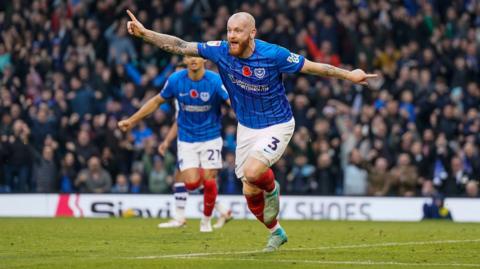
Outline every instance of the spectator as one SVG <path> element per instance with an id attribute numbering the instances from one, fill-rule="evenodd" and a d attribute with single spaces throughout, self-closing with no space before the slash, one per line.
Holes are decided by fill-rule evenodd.
<path id="1" fill-rule="evenodd" d="M 418 176 L 415 166 L 411 165 L 410 156 L 405 153 L 401 153 L 398 158 L 397 165 L 391 169 L 392 179 L 392 185 L 396 190 L 399 196 L 412 196 L 416 195 L 417 187 L 419 183 Z"/>
<path id="2" fill-rule="evenodd" d="M 75 158 L 74 154 L 70 152 L 67 152 L 61 162 L 60 177 L 60 191 L 64 193 L 70 193 L 74 191 L 74 181 L 76 178 L 77 174 L 77 170 Z"/>
<path id="3" fill-rule="evenodd" d="M 160 193 L 164 194 L 170 192 L 172 183 L 173 183 L 173 178 L 167 172 L 164 167 L 163 160 L 159 156 L 155 156 L 154 158 L 153 168 L 149 174 L 148 181 L 148 188 L 149 192 L 154 193 Z"/>
<path id="4" fill-rule="evenodd" d="M 70 91 L 67 95 L 67 98 L 69 101 L 72 112 L 77 114 L 81 118 L 86 115 L 93 115 L 95 106 L 95 98 L 94 93 L 88 85 L 85 85 L 78 77 L 74 76 L 70 79 Z"/>
<path id="5" fill-rule="evenodd" d="M 38 110 L 36 119 L 33 121 L 32 128 L 32 141 L 35 146 L 43 146 L 43 142 L 48 135 L 52 135 L 50 136 L 56 137 L 55 122 L 49 119 L 48 120 L 50 110 L 44 106 Z"/>
<path id="6" fill-rule="evenodd" d="M 316 182 L 314 182 L 314 175 L 315 169 L 313 165 L 309 164 L 306 156 L 301 155 L 294 158 L 294 163 L 290 173 L 286 176 L 288 181 L 292 182 L 293 188 L 292 193 L 297 194 L 304 194 L 312 192 L 312 187 L 316 187 Z"/>
<path id="7" fill-rule="evenodd" d="M 9 136 L 2 136 L 2 142 L 5 149 L 5 178 L 7 185 L 12 192 L 26 192 L 31 190 L 30 177 L 32 161 L 30 156 L 32 148 L 29 143 L 30 130 L 26 123 L 21 120 L 16 120 L 13 125 L 13 134 Z"/>
<path id="8" fill-rule="evenodd" d="M 153 133 L 151 129 L 147 127 L 144 121 L 141 121 L 139 124 L 132 133 L 134 138 L 134 145 L 137 147 L 143 147 L 143 141 L 149 138 L 153 135 Z"/>
<path id="9" fill-rule="evenodd" d="M 479 185 L 478 181 L 471 180 L 467 182 L 465 189 L 466 197 L 475 198 L 476 198 L 480 197 L 479 190 Z"/>
<path id="10" fill-rule="evenodd" d="M 142 176 L 140 172 L 134 171 L 130 176 L 130 193 L 143 193 L 145 192 L 142 180 Z"/>
<path id="11" fill-rule="evenodd" d="M 57 185 L 57 167 L 54 160 L 54 154 L 53 149 L 49 146 L 45 146 L 42 151 L 41 155 L 35 151 L 34 154 L 35 156 L 33 168 L 33 175 L 32 177 L 36 192 L 44 192 L 49 193 L 54 192 L 58 189 Z"/>
<path id="12" fill-rule="evenodd" d="M 367 172 L 363 167 L 364 161 L 358 149 L 353 149 L 350 154 L 349 160 L 349 164 L 347 166 L 345 170 L 344 181 L 344 195 L 366 195 L 367 193 L 368 183 L 367 176 L 368 176 Z"/>
<path id="13" fill-rule="evenodd" d="M 87 160 L 88 160 L 94 155 L 98 155 L 98 151 L 97 147 L 92 144 L 90 137 L 87 131 L 83 130 L 78 133 L 76 144 L 71 142 L 67 143 L 67 149 L 71 151 L 76 152 L 77 156 L 76 156 L 81 166 L 85 167 L 87 164 Z"/>
<path id="14" fill-rule="evenodd" d="M 315 179 L 310 183 L 310 187 L 312 191 L 312 193 L 322 195 L 334 195 L 336 190 L 336 183 L 337 173 L 334 166 L 332 164 L 332 159 L 329 153 L 322 153 L 317 160 L 317 169 Z"/>
<path id="15" fill-rule="evenodd" d="M 120 22 L 115 22 L 105 31 L 104 35 L 109 43 L 109 47 L 108 62 L 111 63 L 115 61 L 116 64 L 121 63 L 126 63 L 126 61 L 121 62 L 125 54 L 129 59 L 134 60 L 138 57 L 134 46 L 131 39 L 127 35 L 127 30 L 125 26 L 127 21 L 123 18 Z"/>
<path id="16" fill-rule="evenodd" d="M 375 166 L 367 168 L 368 174 L 368 189 L 367 194 L 373 196 L 384 196 L 388 194 L 390 189 L 390 185 L 392 180 L 392 176 L 388 170 L 388 163 L 387 159 L 383 157 L 380 157 L 375 160 Z"/>
<path id="17" fill-rule="evenodd" d="M 456 156 L 451 159 L 451 165 L 450 163 L 451 170 L 449 174 L 447 179 L 442 183 L 441 189 L 445 194 L 455 196 L 461 196 L 465 195 L 465 190 L 467 182 L 473 179 L 471 174 L 467 173 L 464 168 L 463 161 L 458 157 Z"/>
<path id="18" fill-rule="evenodd" d="M 240 180 L 236 177 L 235 170 L 235 155 L 231 152 L 226 152 L 225 159 L 223 167 L 219 174 L 219 182 L 220 180 L 219 188 L 219 192 L 225 194 L 242 194 L 242 186 Z"/>
<path id="19" fill-rule="evenodd" d="M 75 181 L 75 185 L 79 192 L 86 193 L 105 193 L 110 192 L 112 184 L 112 180 L 110 175 L 107 171 L 102 168 L 99 157 L 93 156 L 88 159 L 88 168 L 81 170 L 77 177 Z"/>
<path id="20" fill-rule="evenodd" d="M 436 195 L 432 197 L 432 202 L 429 204 L 425 203 L 423 206 L 423 219 L 443 219 L 452 220 L 452 216 L 450 212 L 444 205 L 444 200 L 443 196 L 439 195 Z"/>
<path id="21" fill-rule="evenodd" d="M 129 191 L 129 184 L 126 175 L 122 174 L 118 174 L 116 177 L 115 184 L 112 188 L 112 193 L 128 193 Z"/>

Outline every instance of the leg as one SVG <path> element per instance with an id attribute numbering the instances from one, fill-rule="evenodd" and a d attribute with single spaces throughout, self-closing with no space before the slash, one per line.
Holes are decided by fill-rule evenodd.
<path id="1" fill-rule="evenodd" d="M 18 179 L 20 191 L 25 192 L 31 191 L 34 190 L 33 186 L 31 186 L 29 178 L 30 176 L 30 167 L 27 165 L 23 165 L 19 167 L 18 175 Z"/>
<path id="2" fill-rule="evenodd" d="M 252 212 L 271 232 L 265 251 L 274 251 L 287 241 L 287 237 L 285 232 L 278 222 L 277 218 L 279 211 L 279 184 L 275 181 L 273 172 L 269 167 L 272 165 L 281 157 L 287 146 L 293 134 L 294 124 L 293 119 L 286 123 L 271 126 L 264 129 L 252 129 L 239 125 L 237 134 L 236 171 L 238 177 L 242 179 L 243 185 L 243 191 L 246 198 L 248 207 Z"/>
<path id="3" fill-rule="evenodd" d="M 204 176 L 203 180 L 204 190 L 204 216 L 209 217 L 211 217 L 213 210 L 215 206 L 216 198 L 218 194 L 217 186 L 216 181 L 218 170 L 214 169 L 205 169 L 204 172 L 203 176 Z"/>
<path id="4" fill-rule="evenodd" d="M 176 171 L 175 178 L 174 188 L 175 208 L 175 219 L 181 221 L 181 222 L 185 222 L 185 209 L 188 197 L 188 192 L 183 181 L 182 176 L 180 171 Z"/>
<path id="5" fill-rule="evenodd" d="M 217 180 L 218 170 L 223 166 L 221 152 L 223 144 L 222 138 L 218 136 L 218 138 L 207 141 L 201 144 L 199 149 L 200 165 L 202 167 L 201 172 L 201 178 L 203 182 L 204 190 L 204 216 L 202 220 L 200 230 L 203 232 L 208 232 L 212 231 L 211 218 L 218 193 L 217 184 Z"/>
<path id="6" fill-rule="evenodd" d="M 277 187 L 274 179 L 274 175 L 272 170 L 262 162 L 250 156 L 245 163 L 244 174 L 244 193 L 248 201 L 250 196 L 251 202 L 259 200 L 263 197 L 262 203 L 256 202 L 259 204 L 263 204 L 262 221 L 270 230 L 276 226 L 277 222 L 276 218 L 279 212 L 279 187 Z M 254 204 L 253 206 L 258 210 Z"/>
<path id="7" fill-rule="evenodd" d="M 14 191 L 14 170 L 12 166 L 7 164 L 8 165 L 4 165 L 5 184 L 6 184 L 8 192 Z"/>
<path id="8" fill-rule="evenodd" d="M 188 196 L 188 192 L 183 181 L 183 177 L 181 172 L 177 170 L 175 174 L 174 192 L 175 204 L 175 213 L 174 218 L 167 222 L 161 223 L 157 226 L 160 228 L 178 228 L 186 226 L 185 209 Z"/>

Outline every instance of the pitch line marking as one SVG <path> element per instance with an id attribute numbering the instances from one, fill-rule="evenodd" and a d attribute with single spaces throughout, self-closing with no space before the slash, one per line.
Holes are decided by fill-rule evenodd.
<path id="1" fill-rule="evenodd" d="M 385 247 L 406 246 L 425 245 L 446 244 L 467 243 L 471 243 L 480 242 L 480 239 L 468 239 L 464 240 L 448 240 L 426 241 L 395 242 L 378 243 L 370 244 L 343 245 L 337 246 L 327 246 L 311 248 L 284 248 L 280 250 L 281 252 L 294 251 L 324 250 L 341 249 L 355 249 L 368 248 Z M 194 253 L 173 254 L 152 256 L 147 256 L 131 257 L 137 259 L 155 259 L 178 258 L 192 258 L 197 257 L 220 256 L 231 255 L 252 254 L 265 253 L 261 250 L 254 250 L 250 251 L 242 251 L 220 252 Z"/>
<path id="2" fill-rule="evenodd" d="M 479 268 L 480 264 L 474 264 L 452 263 L 413 263 L 395 262 L 369 261 L 371 260 L 363 261 L 331 261 L 309 260 L 300 260 L 278 259 L 266 259 L 244 258 L 226 258 L 204 257 L 199 257 L 194 259 L 209 261 L 250 261 L 272 263 L 285 263 L 312 264 L 335 265 L 360 265 L 383 266 L 403 266 L 412 267 L 416 266 L 429 267 L 470 267 Z M 193 257 L 183 258 L 186 259 L 191 259 L 195 257 Z"/>

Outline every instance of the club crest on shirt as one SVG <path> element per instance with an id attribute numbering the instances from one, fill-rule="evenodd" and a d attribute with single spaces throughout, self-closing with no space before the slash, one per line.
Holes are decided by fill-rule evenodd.
<path id="1" fill-rule="evenodd" d="M 292 53 L 291 53 L 289 57 L 287 59 L 288 62 L 293 63 L 298 63 L 300 62 L 300 58 L 298 54 Z"/>
<path id="2" fill-rule="evenodd" d="M 198 98 L 198 94 L 199 95 L 197 90 L 195 89 L 191 89 L 189 93 L 190 93 L 190 97 L 193 98 Z"/>
<path id="3" fill-rule="evenodd" d="M 242 74 L 247 77 L 250 77 L 252 74 L 250 67 L 246 66 L 243 66 L 242 69 Z"/>
<path id="4" fill-rule="evenodd" d="M 200 99 L 205 102 L 207 102 L 209 100 L 210 96 L 209 92 L 201 92 L 200 95 Z"/>
<path id="5" fill-rule="evenodd" d="M 257 78 L 261 79 L 265 76 L 265 72 L 266 73 L 264 68 L 255 68 L 254 70 L 254 74 Z"/>

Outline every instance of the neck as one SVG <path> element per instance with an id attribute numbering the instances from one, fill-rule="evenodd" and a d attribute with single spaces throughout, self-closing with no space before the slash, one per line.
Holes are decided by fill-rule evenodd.
<path id="1" fill-rule="evenodd" d="M 245 49 L 241 55 L 239 55 L 239 58 L 246 58 L 250 57 L 253 53 L 255 48 L 255 42 L 253 38 L 249 43 L 247 48 Z"/>
<path id="2" fill-rule="evenodd" d="M 188 77 L 192 80 L 196 81 L 197 80 L 201 80 L 205 73 L 205 69 L 204 68 L 200 68 L 200 69 L 194 71 L 192 70 L 188 70 Z"/>

